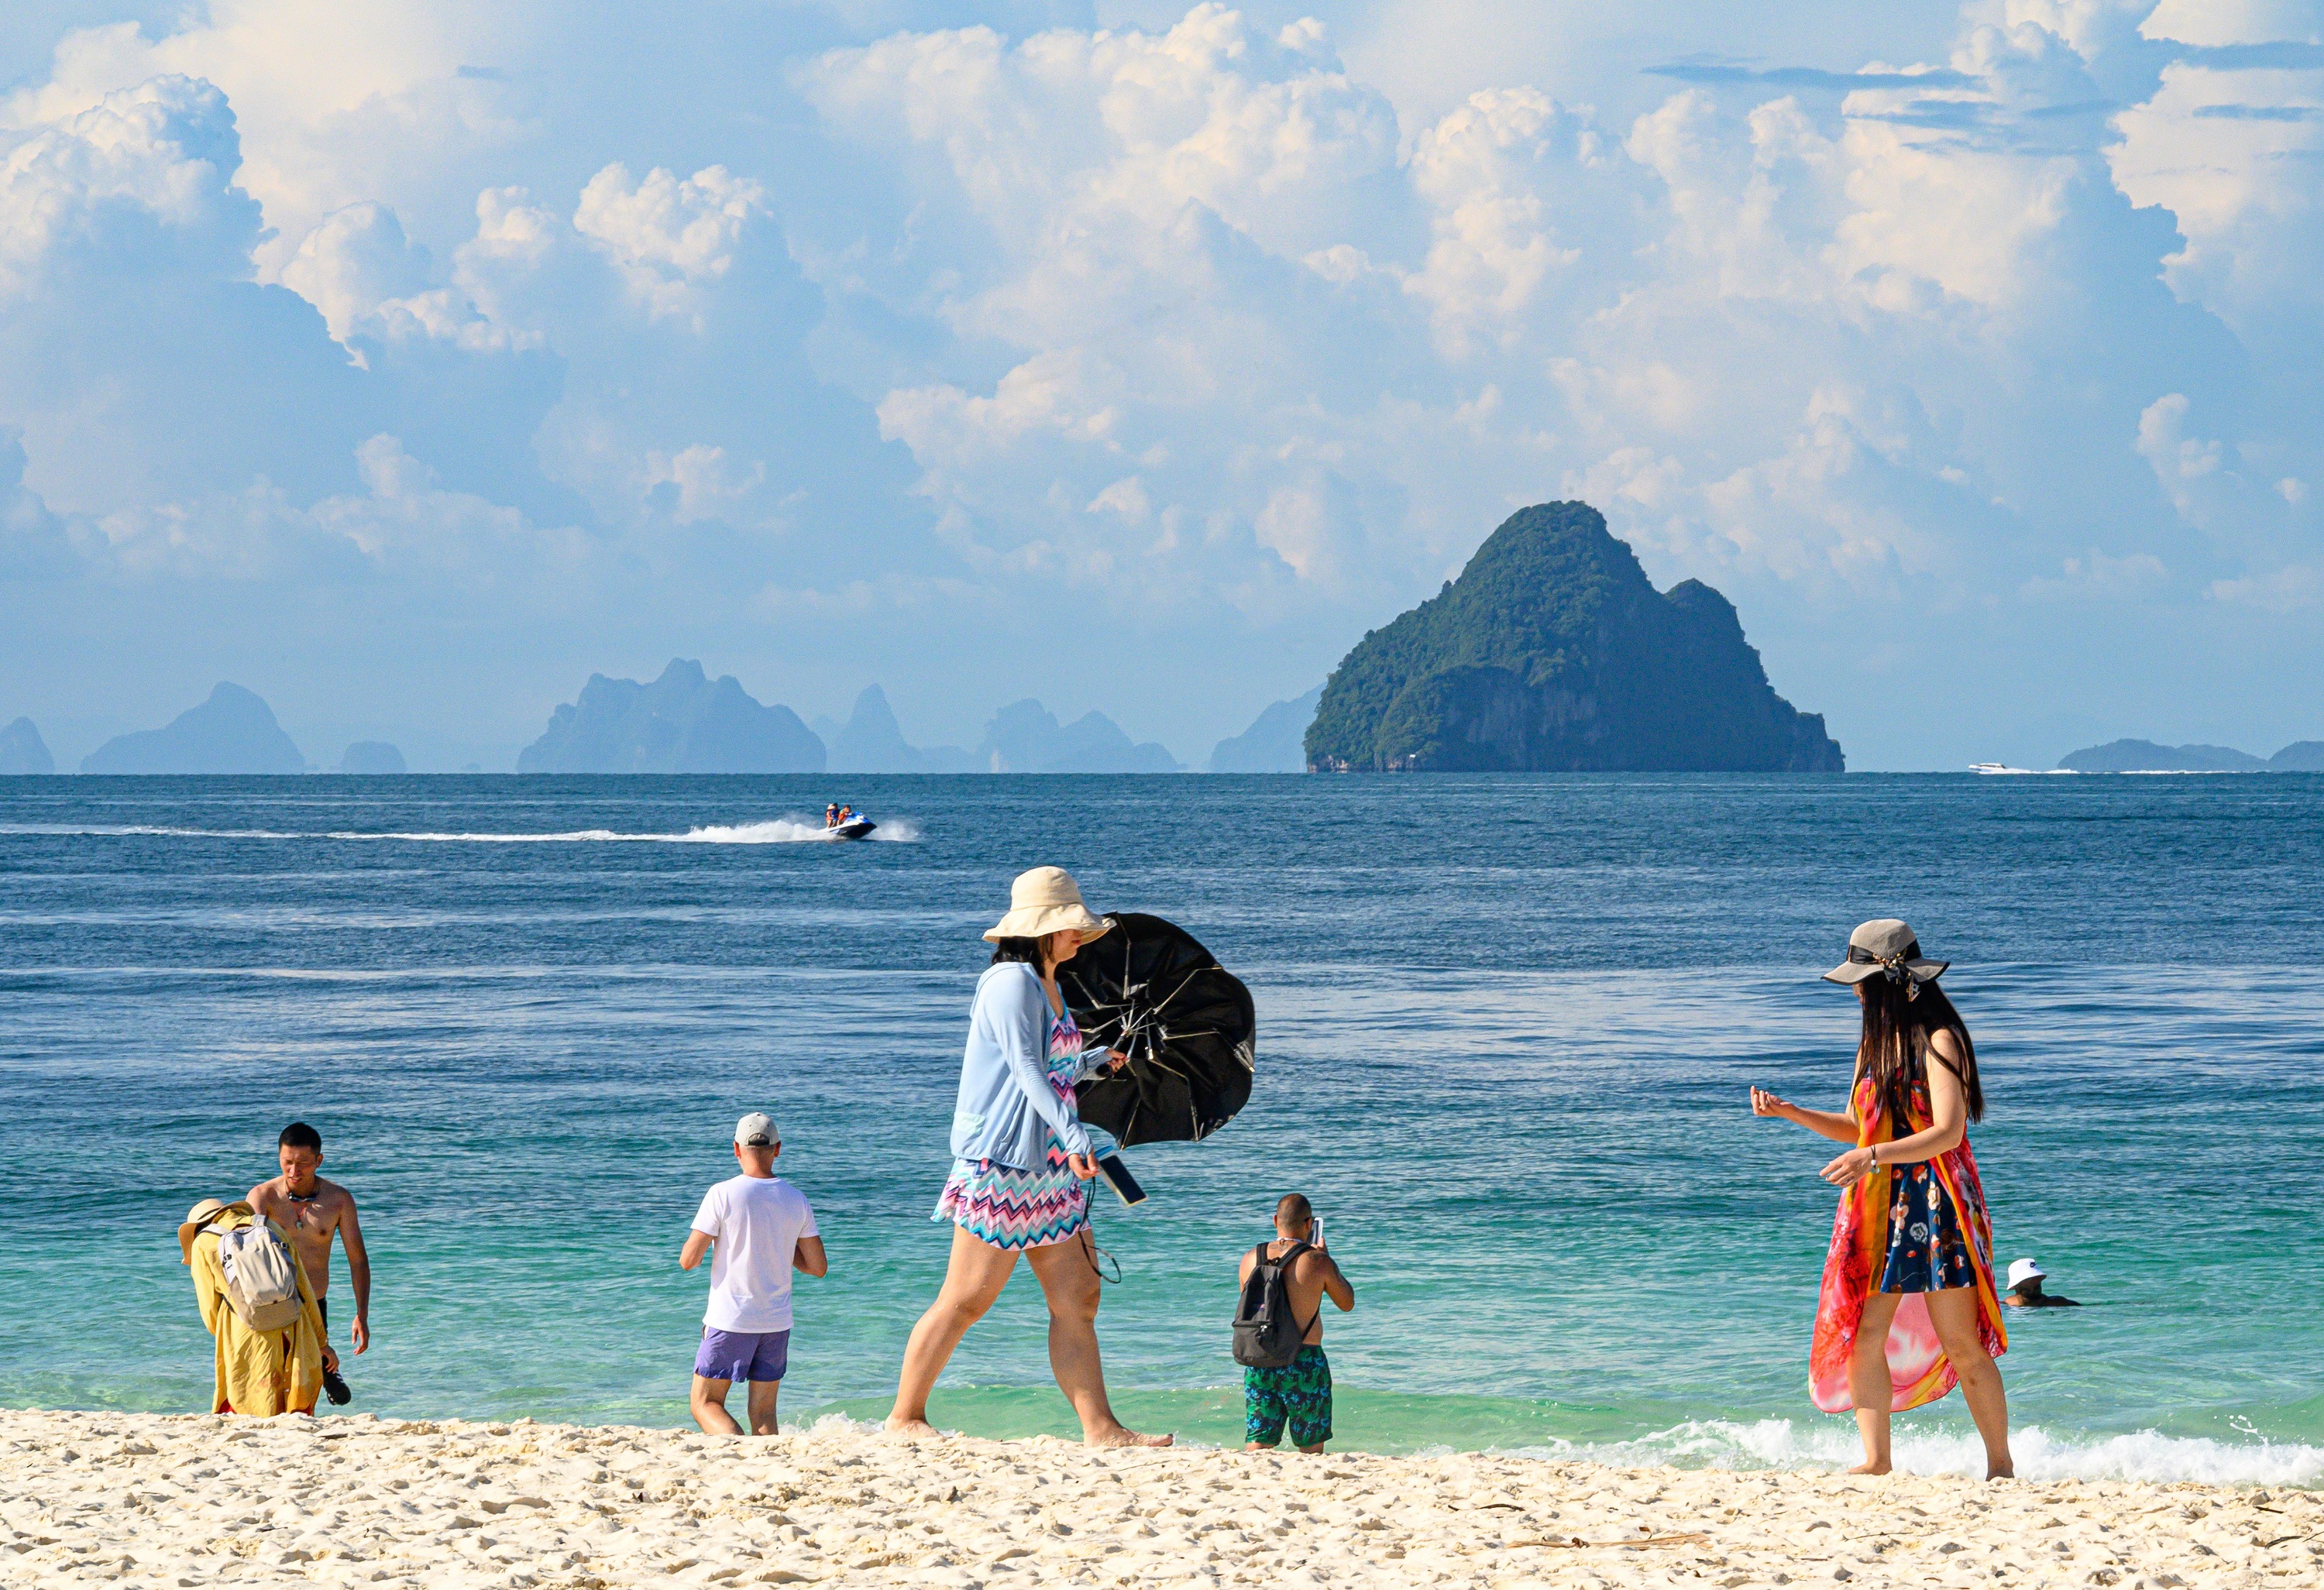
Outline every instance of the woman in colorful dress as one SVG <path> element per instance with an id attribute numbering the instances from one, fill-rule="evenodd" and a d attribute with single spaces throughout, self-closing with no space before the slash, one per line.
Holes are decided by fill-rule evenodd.
<path id="1" fill-rule="evenodd" d="M 1843 1189 L 1823 1274 L 1811 1357 L 1811 1399 L 1825 1412 L 1854 1409 L 1866 1456 L 1857 1473 L 1885 1474 L 1891 1468 L 1891 1412 L 1923 1406 L 1960 1384 L 1985 1447 L 1988 1478 L 2012 1475 L 2005 1390 L 1995 1360 L 2007 1346 L 1993 1268 L 1991 1224 L 1965 1127 L 1985 1110 L 1973 1046 L 1961 1016 L 1935 981 L 1949 963 L 1924 960 L 1913 930 L 1899 920 L 1864 923 L 1850 937 L 1847 961 L 1824 977 L 1855 988 L 1864 1016 L 1847 1114 L 1811 1110 L 1753 1088 L 1751 1107 L 1852 1146 L 1824 1167 L 1823 1179 Z"/>
<path id="2" fill-rule="evenodd" d="M 1023 1253 L 1042 1289 L 1049 1310 L 1048 1346 L 1052 1369 L 1092 1446 L 1168 1445 L 1170 1436 L 1148 1437 L 1122 1427 L 1109 1404 L 1094 1324 L 1102 1287 L 1088 1222 L 1088 1184 L 1097 1174 L 1090 1137 L 1078 1118 L 1074 1083 L 1101 1068 L 1127 1063 L 1117 1052 L 1084 1057 L 1081 1036 L 1056 986 L 1056 969 L 1111 925 L 1088 911 L 1072 878 L 1061 869 L 1043 866 L 1015 878 L 1010 911 L 982 937 L 995 944 L 991 965 L 980 978 L 971 1018 L 951 1143 L 954 1163 L 932 1218 L 954 1226 L 948 1271 L 938 1297 L 917 1323 L 908 1340 L 889 1429 L 932 1434 L 926 1404 L 935 1383 L 969 1328 L 992 1306 Z"/>

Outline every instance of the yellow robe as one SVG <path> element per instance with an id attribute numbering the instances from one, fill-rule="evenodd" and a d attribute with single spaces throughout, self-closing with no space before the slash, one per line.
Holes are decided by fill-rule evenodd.
<path id="1" fill-rule="evenodd" d="M 301 1303 L 301 1315 L 290 1328 L 264 1334 L 251 1330 L 228 1301 L 218 1246 L 222 1234 L 248 1226 L 256 1216 L 245 1200 L 226 1207 L 194 1238 L 189 1257 L 201 1315 L 215 1341 L 215 1385 L 213 1411 L 267 1417 L 284 1412 L 311 1413 L 322 1391 L 323 1324 L 303 1264 L 296 1264 Z M 290 1236 L 279 1223 L 268 1222 L 277 1236 L 290 1246 Z"/>

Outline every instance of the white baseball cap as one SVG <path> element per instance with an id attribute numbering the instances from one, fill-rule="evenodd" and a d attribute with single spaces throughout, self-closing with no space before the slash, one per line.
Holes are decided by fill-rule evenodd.
<path id="1" fill-rule="evenodd" d="M 737 1145 L 752 1146 L 777 1146 L 780 1142 L 779 1131 L 771 1117 L 762 1112 L 752 1112 L 743 1116 L 737 1121 L 733 1140 Z"/>
<path id="2" fill-rule="evenodd" d="M 2027 1280 L 2046 1277 L 2048 1273 L 2032 1257 L 2024 1257 L 2012 1262 L 2007 1272 L 2007 1288 L 2013 1291 Z"/>

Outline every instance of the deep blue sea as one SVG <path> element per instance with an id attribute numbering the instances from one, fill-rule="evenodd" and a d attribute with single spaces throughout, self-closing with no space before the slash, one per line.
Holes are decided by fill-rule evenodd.
<path id="1" fill-rule="evenodd" d="M 1284 1190 L 1313 1198 L 1360 1301 L 1327 1321 L 1342 1445 L 1380 1450 L 1483 1447 L 1759 1466 L 1851 1459 L 1853 1425 L 1810 1409 L 1804 1358 L 1835 1195 L 1815 1177 L 1832 1148 L 1747 1110 L 1748 1083 L 1840 1108 L 1854 1050 L 1854 1001 L 1818 979 L 1861 918 L 1906 916 L 1973 1027 L 1991 1107 L 1973 1135 L 2005 1260 L 2035 1255 L 2084 1309 L 2016 1316 L 2004 1363 L 2023 1473 L 2320 1482 L 2324 1462 L 2324 777 L 1637 777 L 0 779 L 0 1404 L 174 1410 L 206 1407 L 210 1356 L 173 1235 L 189 1205 L 263 1180 L 288 1119 L 320 1127 L 329 1175 L 356 1192 L 376 1269 L 373 1351 L 347 1364 L 359 1412 L 680 1424 L 706 1282 L 675 1257 L 738 1113 L 770 1108 L 785 1129 L 783 1168 L 819 1210 L 832 1274 L 800 1283 L 785 1420 L 884 1413 L 905 1334 L 942 1276 L 948 1229 L 933 1223 L 970 993 L 1014 872 L 1050 861 L 1072 869 L 1096 908 L 1154 911 L 1190 928 L 1252 987 L 1260 1022 L 1256 1091 L 1245 1113 L 1207 1143 L 1131 1151 L 1151 1201 L 1130 1212 L 1101 1193 L 1098 1237 L 1120 1263 L 1099 1326 L 1118 1405 L 1129 1420 L 1220 1444 L 1239 1438 L 1239 1374 L 1227 1355 L 1236 1263 Z M 1038 1291 L 1024 1273 L 962 1349 L 932 1406 L 939 1424 L 994 1436 L 1074 1429 L 1047 1370 Z M 1969 1468 L 1975 1444 L 1958 1398 L 1898 1421 L 1906 1466 Z M 887 842 L 824 843 L 808 818 L 832 798 L 869 809 Z"/>

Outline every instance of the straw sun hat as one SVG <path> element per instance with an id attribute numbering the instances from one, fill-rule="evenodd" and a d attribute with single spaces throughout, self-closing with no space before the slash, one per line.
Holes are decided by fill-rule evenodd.
<path id="1" fill-rule="evenodd" d="M 178 1229 L 181 1248 L 181 1263 L 189 1264 L 191 1248 L 196 1238 L 216 1216 L 230 1207 L 223 1200 L 214 1198 L 206 1198 L 189 1209 L 187 1219 Z"/>
<path id="2" fill-rule="evenodd" d="M 991 942 L 1010 938 L 1038 938 L 1053 933 L 1070 930 L 1080 932 L 1085 940 L 1103 934 L 1112 924 L 1089 912 L 1074 880 L 1063 869 L 1047 865 L 1021 873 L 1012 882 L 1010 911 L 981 936 Z"/>

